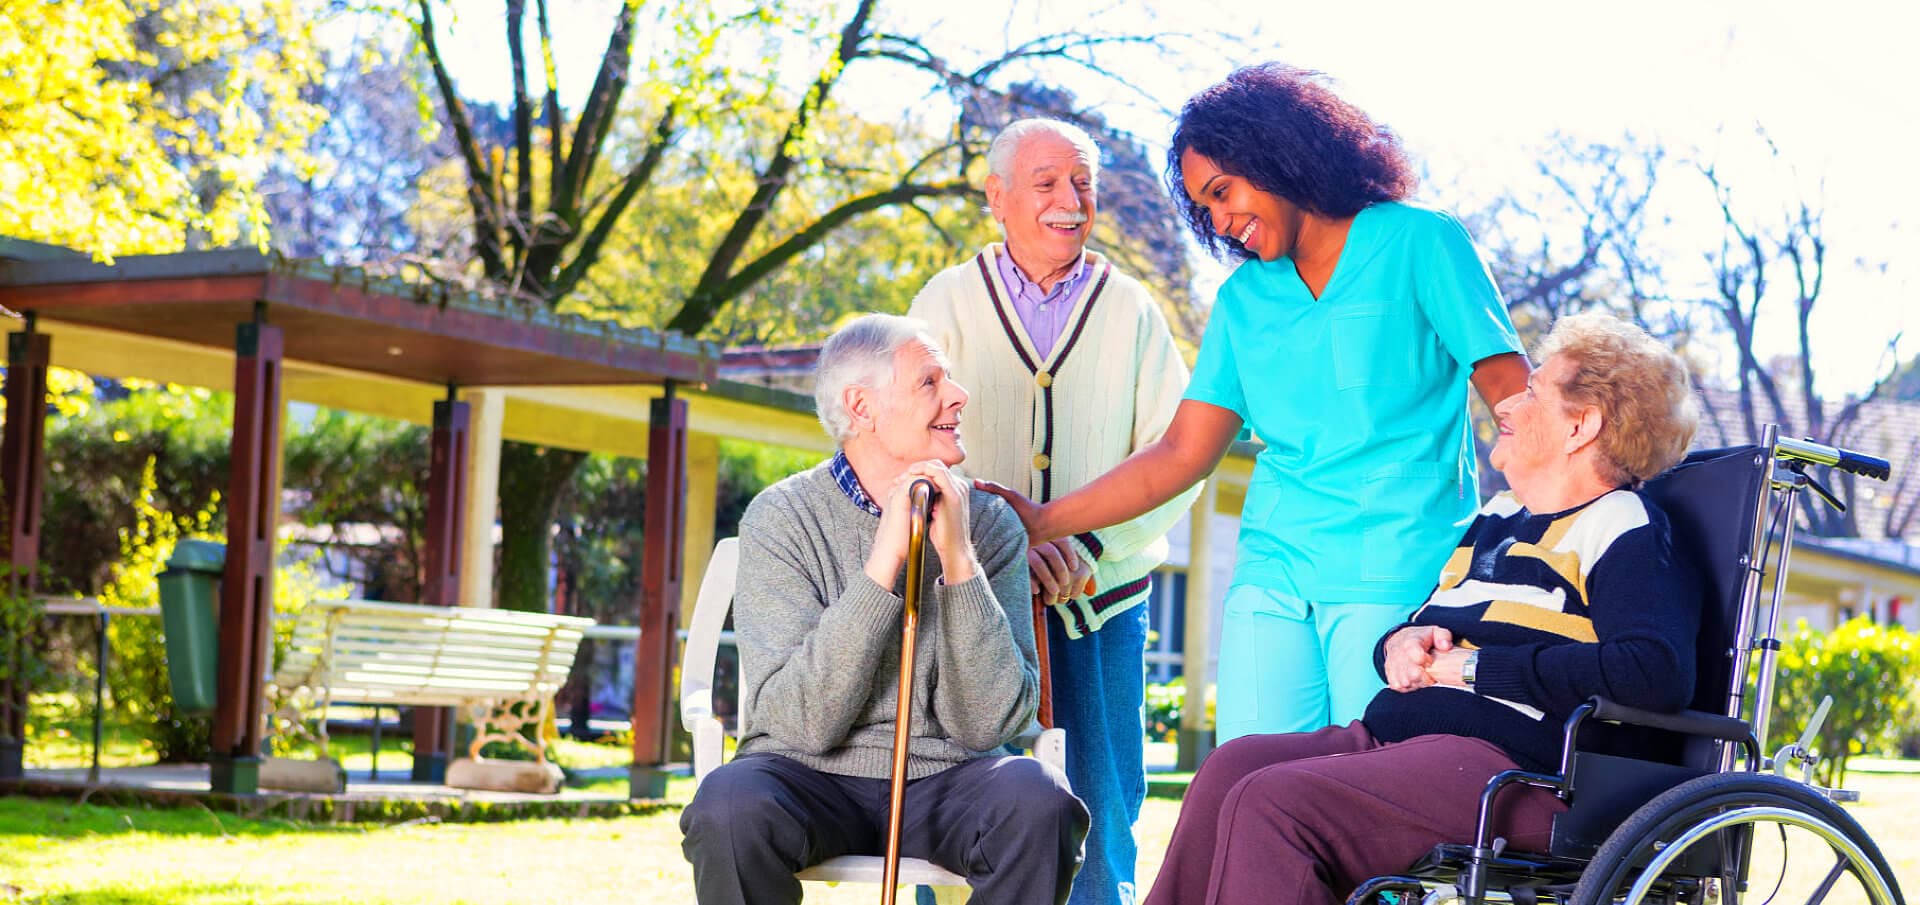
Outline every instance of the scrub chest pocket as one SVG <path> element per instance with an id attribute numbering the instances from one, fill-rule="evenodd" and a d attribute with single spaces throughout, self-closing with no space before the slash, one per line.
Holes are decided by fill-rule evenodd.
<path id="1" fill-rule="evenodd" d="M 1416 350 L 1405 346 L 1410 335 L 1405 319 L 1422 317 L 1415 306 L 1409 300 L 1340 305 L 1331 315 L 1330 332 L 1335 388 L 1342 391 L 1364 387 L 1410 386 L 1416 379 Z"/>

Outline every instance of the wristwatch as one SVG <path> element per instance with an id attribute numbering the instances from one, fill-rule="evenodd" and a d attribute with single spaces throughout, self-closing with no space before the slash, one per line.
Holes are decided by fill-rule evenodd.
<path id="1" fill-rule="evenodd" d="M 1464 685 L 1469 691 L 1475 691 L 1479 650 L 1473 650 L 1468 652 L 1461 668 L 1461 678 Z"/>

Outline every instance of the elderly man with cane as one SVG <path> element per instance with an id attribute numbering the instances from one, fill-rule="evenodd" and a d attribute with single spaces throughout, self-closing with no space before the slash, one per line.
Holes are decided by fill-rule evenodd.
<path id="1" fill-rule="evenodd" d="M 844 854 L 882 854 L 886 847 L 909 533 L 909 487 L 928 480 L 935 490 L 918 595 L 924 609 L 914 649 L 899 851 L 965 875 L 980 903 L 1064 903 L 1078 865 L 1089 816 L 1058 771 L 1032 758 L 1004 756 L 999 749 L 1031 725 L 1039 698 L 1037 657 L 1031 628 L 1026 535 L 1004 502 L 974 489 L 948 469 L 965 459 L 960 418 L 968 398 L 919 320 L 868 314 L 837 332 L 822 349 L 814 390 L 821 421 L 840 447 L 832 459 L 764 490 L 741 519 L 741 556 L 734 618 L 742 665 L 740 755 L 708 776 L 682 815 L 683 850 L 694 867 L 698 901 L 704 904 L 800 902 L 796 870 Z"/>
<path id="2" fill-rule="evenodd" d="M 1162 437 L 1180 403 L 1189 374 L 1150 290 L 1086 247 L 1096 220 L 1100 153 L 1092 138 L 1076 125 L 1032 117 L 1006 125 L 990 144 L 985 193 L 1005 239 L 929 280 L 908 312 L 931 323 L 933 339 L 952 357 L 955 378 L 980 394 L 972 418 L 978 429 L 967 471 L 1044 503 L 1077 489 Z M 1143 712 L 1150 575 L 1169 556 L 1166 535 L 1201 491 L 1198 483 L 1144 514 L 1031 546 L 1028 556 L 1037 601 L 1048 615 L 1042 647 L 1052 667 L 1051 716 L 1066 735 L 1066 773 L 1092 815 L 1085 862 L 1072 894 L 1072 905 L 1132 905 L 1136 898 L 1134 825 L 1145 797 Z"/>

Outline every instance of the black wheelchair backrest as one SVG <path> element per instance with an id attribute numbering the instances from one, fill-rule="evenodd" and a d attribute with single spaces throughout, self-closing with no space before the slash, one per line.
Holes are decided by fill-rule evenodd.
<path id="1" fill-rule="evenodd" d="M 1745 684 L 1745 676 L 1732 676 L 1735 644 L 1750 627 L 1738 625 L 1745 579 L 1751 560 L 1757 513 L 1766 497 L 1767 455 L 1758 445 L 1696 451 L 1668 471 L 1647 482 L 1643 490 L 1668 517 L 1677 559 L 1694 565 L 1701 587 L 1701 622 L 1696 644 L 1698 671 L 1691 709 L 1725 714 L 1730 695 Z M 1690 766 L 1712 768 L 1717 761 L 1717 746 L 1707 741 L 1691 740 L 1683 760 Z"/>

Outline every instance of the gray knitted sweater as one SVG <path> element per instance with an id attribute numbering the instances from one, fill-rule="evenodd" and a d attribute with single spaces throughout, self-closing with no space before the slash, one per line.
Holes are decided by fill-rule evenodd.
<path id="1" fill-rule="evenodd" d="M 843 495 L 824 463 L 767 488 L 753 500 L 742 519 L 734 624 L 742 662 L 740 753 L 778 753 L 824 773 L 873 778 L 888 777 L 896 709 L 905 569 L 891 590 L 878 587 L 863 571 L 879 521 Z M 974 490 L 970 500 L 971 534 L 981 571 L 956 587 L 941 586 L 939 556 L 927 544 L 915 669 L 908 778 L 922 778 L 995 749 L 1028 728 L 1037 707 L 1038 673 L 1032 630 L 1025 531 L 1010 508 L 995 496 Z"/>

